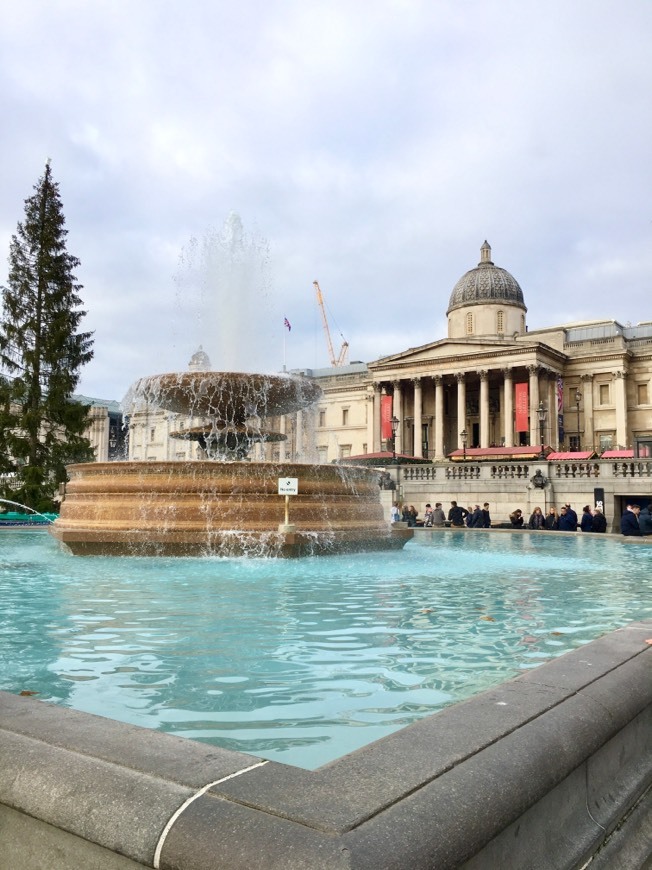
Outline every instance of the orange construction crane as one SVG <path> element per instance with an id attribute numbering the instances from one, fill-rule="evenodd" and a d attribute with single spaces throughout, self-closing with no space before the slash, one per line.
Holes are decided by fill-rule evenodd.
<path id="1" fill-rule="evenodd" d="M 318 282 L 316 280 L 312 282 L 316 290 L 318 304 L 320 308 L 324 330 L 325 332 L 331 365 L 334 367 L 341 366 L 345 364 L 348 352 L 349 344 L 341 333 L 342 343 L 337 359 L 335 356 L 323 298 Z"/>

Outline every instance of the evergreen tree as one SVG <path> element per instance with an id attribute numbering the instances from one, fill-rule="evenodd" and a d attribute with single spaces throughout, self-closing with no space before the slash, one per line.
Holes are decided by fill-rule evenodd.
<path id="1" fill-rule="evenodd" d="M 80 261 L 67 252 L 65 222 L 58 186 L 52 179 L 49 160 L 43 176 L 34 187 L 34 194 L 25 201 L 25 216 L 11 239 L 8 282 L 2 289 L 2 309 L 0 323 L 0 472 L 17 472 L 18 487 L 12 487 L 12 498 L 38 510 L 47 508 L 59 483 L 66 479 L 65 466 L 69 462 L 93 459 L 89 441 L 84 436 L 88 407 L 70 399 L 79 381 L 79 369 L 92 359 L 92 332 L 79 332 L 79 325 L 86 312 L 81 309 L 80 286 L 74 274 Z"/>

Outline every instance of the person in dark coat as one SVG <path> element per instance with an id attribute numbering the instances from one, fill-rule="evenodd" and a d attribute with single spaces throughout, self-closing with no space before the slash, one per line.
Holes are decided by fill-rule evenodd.
<path id="1" fill-rule="evenodd" d="M 479 505 L 476 504 L 471 514 L 470 519 L 468 523 L 469 527 L 474 528 L 483 528 L 483 520 L 482 511 Z"/>
<path id="2" fill-rule="evenodd" d="M 465 518 L 468 516 L 468 511 L 464 508 L 458 505 L 456 501 L 451 501 L 451 507 L 448 514 L 448 519 L 453 527 L 463 527 Z"/>
<path id="3" fill-rule="evenodd" d="M 545 523 L 545 519 L 543 515 L 540 507 L 536 507 L 530 517 L 528 524 L 528 528 L 532 530 L 541 530 L 546 528 Z"/>
<path id="4" fill-rule="evenodd" d="M 621 533 L 625 536 L 643 536 L 639 524 L 638 517 L 640 510 L 640 505 L 627 505 L 626 509 L 621 518 Z"/>
<path id="5" fill-rule="evenodd" d="M 558 530 L 559 526 L 559 518 L 555 508 L 551 506 L 548 513 L 545 518 L 545 526 L 547 530 Z"/>
<path id="6" fill-rule="evenodd" d="M 575 532 L 577 529 L 577 522 L 569 512 L 567 507 L 565 506 L 560 509 L 559 522 L 558 527 L 559 531 L 570 531 Z"/>
<path id="7" fill-rule="evenodd" d="M 593 528 L 592 527 L 593 532 L 601 533 L 605 533 L 607 529 L 607 522 L 605 517 L 600 508 L 595 508 L 593 512 L 593 516 L 592 520 Z"/>
<path id="8" fill-rule="evenodd" d="M 593 514 L 590 506 L 586 505 L 583 509 L 582 517 L 580 523 L 580 527 L 582 532 L 594 532 L 593 523 Z"/>
<path id="9" fill-rule="evenodd" d="M 482 524 L 481 524 L 483 528 L 491 528 L 491 520 L 489 508 L 489 503 L 484 503 L 482 511 Z"/>
<path id="10" fill-rule="evenodd" d="M 521 509 L 517 509 L 509 515 L 509 517 L 512 527 L 517 528 L 523 528 L 524 520 Z"/>
<path id="11" fill-rule="evenodd" d="M 567 513 L 571 520 L 574 524 L 573 530 L 577 530 L 578 519 L 577 514 L 571 507 L 570 503 L 566 503 L 565 506 Z"/>
<path id="12" fill-rule="evenodd" d="M 641 510 L 638 518 L 639 524 L 643 536 L 652 535 L 652 503 L 651 503 Z"/>

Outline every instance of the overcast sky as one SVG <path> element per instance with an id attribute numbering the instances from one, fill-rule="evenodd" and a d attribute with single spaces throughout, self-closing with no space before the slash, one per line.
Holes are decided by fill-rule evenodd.
<path id="1" fill-rule="evenodd" d="M 350 359 L 367 361 L 445 337 L 447 300 L 458 277 L 477 264 L 484 239 L 491 243 L 494 262 L 512 273 L 524 291 L 529 329 L 578 320 L 613 318 L 627 324 L 652 319 L 651 93 L 652 2 L 646 0 L 328 0 L 211 0 L 20 0 L 0 9 L 0 110 L 1 116 L 0 283 L 6 282 L 9 240 L 48 158 L 62 195 L 70 252 L 82 260 L 77 275 L 88 314 L 82 326 L 95 332 L 95 358 L 83 371 L 79 392 L 117 400 L 139 376 L 184 368 L 201 341 L 216 368 L 281 369 L 330 364 L 312 281 L 320 281 L 337 354 L 343 336 L 350 342 Z"/>

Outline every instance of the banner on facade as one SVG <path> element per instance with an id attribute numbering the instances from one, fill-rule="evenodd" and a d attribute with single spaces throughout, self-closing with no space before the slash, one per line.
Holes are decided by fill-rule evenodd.
<path id="1" fill-rule="evenodd" d="M 530 429 L 528 423 L 529 417 L 529 383 L 515 383 L 515 430 L 518 432 L 526 432 Z"/>
<path id="2" fill-rule="evenodd" d="M 393 407 L 393 395 L 383 395 L 381 398 L 381 439 L 386 441 L 392 438 L 392 429 L 391 422 Z"/>

